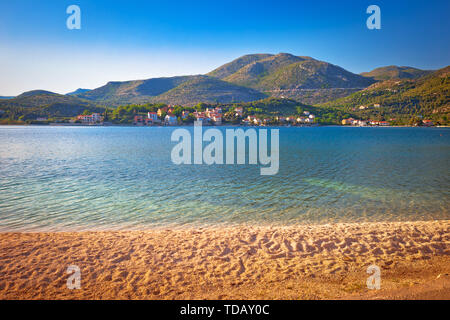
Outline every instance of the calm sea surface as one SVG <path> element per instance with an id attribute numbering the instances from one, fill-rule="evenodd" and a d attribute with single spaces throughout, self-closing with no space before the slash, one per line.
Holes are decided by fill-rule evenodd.
<path id="1" fill-rule="evenodd" d="M 260 176 L 260 165 L 174 165 L 169 155 L 175 143 L 169 140 L 174 128 L 160 127 L 38 127 L 0 126 L 0 231 L 126 230 L 145 229 L 164 226 L 190 226 L 248 224 L 277 224 L 450 219 L 450 128 L 348 128 L 340 127 L 280 128 L 280 170 L 276 176 Z"/>

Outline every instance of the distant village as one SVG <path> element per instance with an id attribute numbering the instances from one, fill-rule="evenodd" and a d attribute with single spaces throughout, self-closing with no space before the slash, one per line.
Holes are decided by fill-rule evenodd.
<path id="1" fill-rule="evenodd" d="M 144 114 L 135 115 L 132 124 L 136 126 L 174 126 L 186 124 L 185 120 L 189 117 L 191 121 L 195 120 L 200 122 L 206 126 L 210 125 L 219 126 L 227 122 L 223 120 L 223 112 L 221 107 L 209 107 L 202 111 L 193 111 L 183 110 L 178 118 L 174 113 L 174 106 L 170 105 L 160 108 L 155 112 L 148 112 Z M 317 117 L 308 111 L 303 111 L 300 115 L 268 117 L 263 117 L 255 115 L 250 115 L 244 116 L 244 107 L 236 107 L 226 113 L 239 121 L 232 123 L 248 126 L 287 125 L 288 126 L 308 126 L 317 125 Z M 72 124 L 95 125 L 105 125 L 109 123 L 104 122 L 104 115 L 99 113 L 79 115 L 69 121 Z M 381 126 L 383 127 L 392 125 L 390 121 L 368 120 L 349 118 L 341 120 L 341 124 L 345 126 Z M 425 126 L 434 126 L 433 121 L 424 119 L 421 123 Z M 37 118 L 36 121 L 46 121 L 46 118 Z M 360 106 L 359 109 L 364 110 L 366 106 Z M 379 105 L 374 105 L 374 107 L 379 107 Z M 396 119 L 390 119 L 392 122 Z"/>
<path id="2" fill-rule="evenodd" d="M 140 126 L 156 126 L 160 125 L 169 126 L 174 126 L 182 124 L 184 119 L 190 116 L 204 125 L 213 125 L 218 126 L 223 124 L 222 107 L 208 108 L 204 111 L 191 111 L 183 110 L 179 119 L 174 113 L 174 107 L 170 105 L 158 109 L 157 112 L 149 112 L 145 115 L 135 115 L 133 125 Z M 279 116 L 272 118 L 260 117 L 252 115 L 245 117 L 243 107 L 236 107 L 233 112 L 235 117 L 241 120 L 239 124 L 253 126 L 262 126 L 279 123 L 289 125 L 311 125 L 315 123 L 316 116 L 305 110 L 302 116 Z M 103 123 L 103 116 L 98 113 L 93 113 L 89 115 L 78 115 L 75 119 L 71 119 L 71 123 L 80 123 L 90 125 Z"/>
<path id="3" fill-rule="evenodd" d="M 392 122 L 388 121 L 368 120 L 355 119 L 353 118 L 349 118 L 347 119 L 343 119 L 341 122 L 342 125 L 359 126 L 390 126 Z M 422 125 L 427 126 L 434 126 L 434 125 L 433 121 L 424 119 L 421 119 Z M 356 111 L 357 109 L 361 110 L 365 110 L 371 108 L 368 106 L 362 105 L 358 107 L 360 108 L 353 108 L 353 111 Z M 379 104 L 373 104 L 372 108 L 379 108 L 382 106 Z M 391 121 L 395 121 L 397 119 L 390 119 Z M 421 118 L 420 115 L 419 118 Z"/>
<path id="4" fill-rule="evenodd" d="M 367 120 L 361 120 L 350 118 L 346 119 L 343 119 L 341 122 L 342 125 L 359 126 L 389 126 L 392 124 L 388 121 Z M 422 124 L 425 126 L 434 126 L 434 123 L 430 120 L 422 120 Z"/>

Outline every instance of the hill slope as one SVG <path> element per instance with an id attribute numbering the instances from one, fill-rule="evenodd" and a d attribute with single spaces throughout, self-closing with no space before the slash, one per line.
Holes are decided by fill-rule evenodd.
<path id="1" fill-rule="evenodd" d="M 402 67 L 396 66 L 388 66 L 384 67 L 377 68 L 369 72 L 365 72 L 361 73 L 362 76 L 374 79 L 374 80 L 381 81 L 393 79 L 416 79 L 426 75 L 433 72 L 428 70 L 421 70 L 416 68 L 410 67 L 400 66 Z"/>
<path id="2" fill-rule="evenodd" d="M 218 78 L 223 79 L 235 73 L 240 69 L 254 62 L 273 56 L 272 54 L 248 54 L 250 55 L 245 55 L 226 64 L 214 70 L 207 74 L 209 76 Z"/>
<path id="3" fill-rule="evenodd" d="M 337 66 L 308 57 L 296 56 L 286 53 L 274 54 L 256 54 L 246 55 L 232 61 L 218 68 L 206 75 L 183 76 L 126 81 L 112 81 L 101 87 L 91 90 L 79 89 L 66 95 L 68 97 L 80 98 L 80 101 L 61 101 L 65 103 L 82 104 L 88 101 L 92 103 L 113 106 L 154 102 L 191 105 L 201 102 L 243 102 L 261 99 L 268 96 L 284 98 L 291 98 L 303 103 L 312 104 L 330 101 L 350 94 L 372 84 L 375 80 L 351 73 Z M 41 92 L 42 96 L 37 97 L 34 92 L 33 106 L 49 104 L 48 97 L 53 93 Z M 24 108 L 29 106 L 30 101 L 18 99 L 17 103 L 23 103 Z"/>
<path id="4" fill-rule="evenodd" d="M 91 89 L 87 89 L 79 88 L 78 89 L 72 92 L 67 93 L 66 95 L 76 95 L 84 93 L 91 91 Z"/>
<path id="5" fill-rule="evenodd" d="M 46 106 L 57 104 L 61 105 L 82 106 L 94 106 L 91 102 L 72 96 L 63 95 L 47 91 L 41 90 L 36 90 L 32 91 L 26 92 L 14 98 L 6 100 L 0 101 L 0 106 L 19 107 L 26 108 L 30 108 Z"/>
<path id="6" fill-rule="evenodd" d="M 284 52 L 276 55 L 266 54 L 244 56 L 212 71 L 209 75 L 219 77 L 226 81 L 236 84 L 250 87 L 276 97 L 292 98 L 305 103 L 313 104 L 331 100 L 348 95 L 372 84 L 375 80 L 352 73 L 340 67 L 305 56 L 295 56 Z"/>
<path id="7" fill-rule="evenodd" d="M 413 119 L 417 117 L 430 118 L 443 123 L 447 123 L 450 115 L 450 66 L 449 66 L 426 75 L 417 79 L 399 80 L 388 80 L 374 84 L 366 89 L 353 94 L 347 97 L 323 104 L 322 106 L 338 108 L 348 111 L 355 111 L 363 118 L 367 119 L 371 117 L 380 118 L 403 118 Z M 368 107 L 363 110 L 359 110 L 360 106 Z M 376 103 L 381 106 L 375 107 Z"/>
<path id="8" fill-rule="evenodd" d="M 152 102 L 161 102 L 173 104 L 192 105 L 202 102 L 217 102 L 221 103 L 240 102 L 244 102 L 257 100 L 267 97 L 264 94 L 253 89 L 237 85 L 214 78 L 206 76 L 199 76 L 185 82 L 173 89 L 168 91 L 165 93 L 151 99 Z"/>
<path id="9" fill-rule="evenodd" d="M 179 77 L 155 78 L 144 80 L 139 80 L 119 82 L 110 82 L 103 86 L 93 90 L 76 95 L 78 97 L 94 101 L 106 103 L 114 105 L 135 103 L 148 102 L 152 97 L 157 96 L 172 89 L 181 84 L 189 80 L 196 78 L 198 76 L 177 76 Z"/>
<path id="10" fill-rule="evenodd" d="M 241 85 L 244 85 L 256 88 L 261 89 L 259 82 L 267 76 L 272 74 L 281 68 L 300 61 L 304 61 L 306 59 L 287 54 L 281 53 L 277 55 L 271 55 L 263 59 L 258 60 L 250 63 L 244 66 L 231 75 L 227 76 L 224 80 Z"/>
<path id="11" fill-rule="evenodd" d="M 103 112 L 104 108 L 99 106 L 89 101 L 72 96 L 62 95 L 47 91 L 41 90 L 36 90 L 34 91 L 26 92 L 12 99 L 4 100 L 0 100 L 0 109 L 5 111 L 4 117 L 18 118 L 24 116 L 23 120 L 34 119 L 37 117 L 71 117 L 80 114 L 85 110 L 88 110 L 96 112 Z"/>
<path id="12" fill-rule="evenodd" d="M 303 88 L 308 89 L 335 88 L 364 88 L 375 82 L 375 81 L 350 72 L 337 66 L 305 56 L 296 56 L 285 53 L 281 53 L 276 55 L 265 54 L 244 56 L 233 61 L 213 71 L 208 75 L 220 77 L 222 79 L 236 84 L 248 86 L 260 90 L 269 90 Z M 237 71 L 234 70 L 241 66 Z"/>

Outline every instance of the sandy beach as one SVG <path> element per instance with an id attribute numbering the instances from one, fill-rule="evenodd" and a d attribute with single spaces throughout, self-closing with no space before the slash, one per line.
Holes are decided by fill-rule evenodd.
<path id="1" fill-rule="evenodd" d="M 19 233 L 0 233 L 0 299 L 450 299 L 450 220 L 424 222 L 400 222 L 259 227 L 244 226 L 190 229 L 160 229 L 144 231 L 103 232 Z M 381 268 L 381 290 L 369 290 L 366 285 L 367 267 L 373 263 Z M 67 269 L 69 265 L 79 266 L 81 273 L 81 289 L 68 290 L 66 283 L 68 278 Z"/>

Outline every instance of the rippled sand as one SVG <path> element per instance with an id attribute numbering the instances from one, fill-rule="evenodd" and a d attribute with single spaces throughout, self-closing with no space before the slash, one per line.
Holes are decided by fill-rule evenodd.
<path id="1" fill-rule="evenodd" d="M 116 232 L 43 233 L 0 233 L 0 299 L 280 299 L 401 298 L 450 299 L 450 220 L 429 222 L 369 223 L 274 227 L 242 227 Z M 381 290 L 368 290 L 366 286 L 367 266 L 375 264 L 381 268 Z M 69 276 L 66 272 L 69 265 L 77 265 L 81 271 L 81 289 L 68 290 L 66 283 Z"/>

